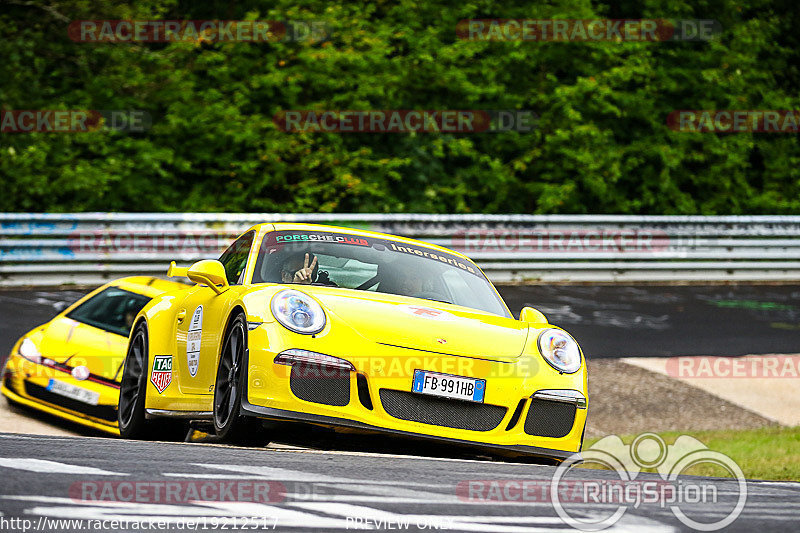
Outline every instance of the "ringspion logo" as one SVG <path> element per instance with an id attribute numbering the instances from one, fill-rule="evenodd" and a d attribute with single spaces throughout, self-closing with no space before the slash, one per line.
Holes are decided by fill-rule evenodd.
<path id="1" fill-rule="evenodd" d="M 644 504 L 653 504 L 669 510 L 684 526 L 701 531 L 716 531 L 732 524 L 743 511 L 747 498 L 747 483 L 740 466 L 727 455 L 712 450 L 694 437 L 682 434 L 669 446 L 658 434 L 642 433 L 627 445 L 616 435 L 606 436 L 588 449 L 565 460 L 556 470 L 551 481 L 549 494 L 555 511 L 568 526 L 585 531 L 599 531 L 614 525 L 631 508 L 637 508 Z M 682 477 L 688 469 L 701 463 L 725 470 L 736 482 L 736 489 L 721 488 L 713 478 Z M 615 472 L 619 480 L 601 479 L 577 482 L 566 477 L 573 473 L 584 478 L 586 470 L 572 468 L 581 463 L 588 465 L 593 464 Z M 698 503 L 713 504 L 717 514 L 710 520 L 695 516 Z M 584 507 L 574 502 L 609 504 L 587 518 Z M 660 479 L 637 479 L 644 468 L 655 469 Z M 580 488 L 580 493 L 577 497 L 569 489 Z"/>
<path id="2" fill-rule="evenodd" d="M 460 40 L 490 41 L 598 42 L 603 41 L 706 41 L 721 33 L 722 28 L 719 22 L 714 20 L 618 19 L 464 19 L 457 23 L 456 34 Z"/>

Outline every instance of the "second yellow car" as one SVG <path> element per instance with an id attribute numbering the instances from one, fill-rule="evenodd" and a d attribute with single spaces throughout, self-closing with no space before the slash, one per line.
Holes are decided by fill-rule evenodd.
<path id="1" fill-rule="evenodd" d="M 121 370 L 127 347 L 130 329 L 137 314 L 154 297 L 169 291 L 188 289 L 188 285 L 149 277 L 128 277 L 103 285 L 64 310 L 47 323 L 33 329 L 17 341 L 7 359 L 0 390 L 11 402 L 27 406 L 108 433 L 117 434 L 117 409 Z"/>

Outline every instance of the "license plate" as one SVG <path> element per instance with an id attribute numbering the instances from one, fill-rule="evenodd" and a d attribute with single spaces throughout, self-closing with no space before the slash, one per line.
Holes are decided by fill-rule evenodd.
<path id="1" fill-rule="evenodd" d="M 485 380 L 438 373 L 419 370 L 415 370 L 412 388 L 413 392 L 449 398 L 479 402 L 483 402 L 485 393 Z"/>
<path id="2" fill-rule="evenodd" d="M 56 394 L 92 405 L 98 405 L 100 393 L 81 388 L 74 385 L 53 379 L 50 379 L 46 388 L 47 390 Z"/>

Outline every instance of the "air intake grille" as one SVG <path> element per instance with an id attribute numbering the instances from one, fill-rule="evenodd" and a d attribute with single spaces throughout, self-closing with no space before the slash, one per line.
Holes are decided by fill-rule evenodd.
<path id="1" fill-rule="evenodd" d="M 11 374 L 7 372 L 4 376 L 4 383 L 5 387 L 16 393 L 15 388 L 13 385 L 13 379 Z"/>
<path id="2" fill-rule="evenodd" d="M 117 411 L 114 407 L 106 405 L 92 405 L 75 400 L 52 392 L 43 387 L 26 381 L 24 384 L 25 393 L 34 398 L 53 404 L 58 407 L 90 416 L 110 422 L 117 422 Z"/>
<path id="3" fill-rule="evenodd" d="M 567 435 L 573 427 L 576 410 L 575 404 L 537 399 L 533 399 L 529 408 L 524 427 L 525 433 L 534 436 L 538 436 L 559 438 Z"/>
<path id="4" fill-rule="evenodd" d="M 507 409 L 501 406 L 432 397 L 405 391 L 382 389 L 379 392 L 382 405 L 387 413 L 396 418 L 440 426 L 477 431 L 489 431 L 497 427 L 504 417 Z"/>
<path id="5" fill-rule="evenodd" d="M 346 370 L 330 367 L 315 365 L 301 365 L 297 364 L 292 366 L 290 377 L 290 388 L 293 394 L 304 401 L 336 406 L 344 406 L 349 403 L 350 395 L 350 372 Z"/>

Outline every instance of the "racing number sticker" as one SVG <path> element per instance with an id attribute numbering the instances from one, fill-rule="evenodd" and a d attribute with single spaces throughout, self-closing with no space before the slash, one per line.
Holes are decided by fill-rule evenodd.
<path id="1" fill-rule="evenodd" d="M 188 329 L 186 349 L 187 349 L 187 363 L 189 372 L 192 377 L 196 376 L 198 370 L 201 344 L 203 316 L 203 306 L 201 305 L 195 309 Z"/>
<path id="2" fill-rule="evenodd" d="M 158 391 L 160 395 L 163 392 L 171 382 L 172 366 L 172 355 L 155 355 L 153 361 L 153 367 L 151 375 L 151 381 Z"/>

